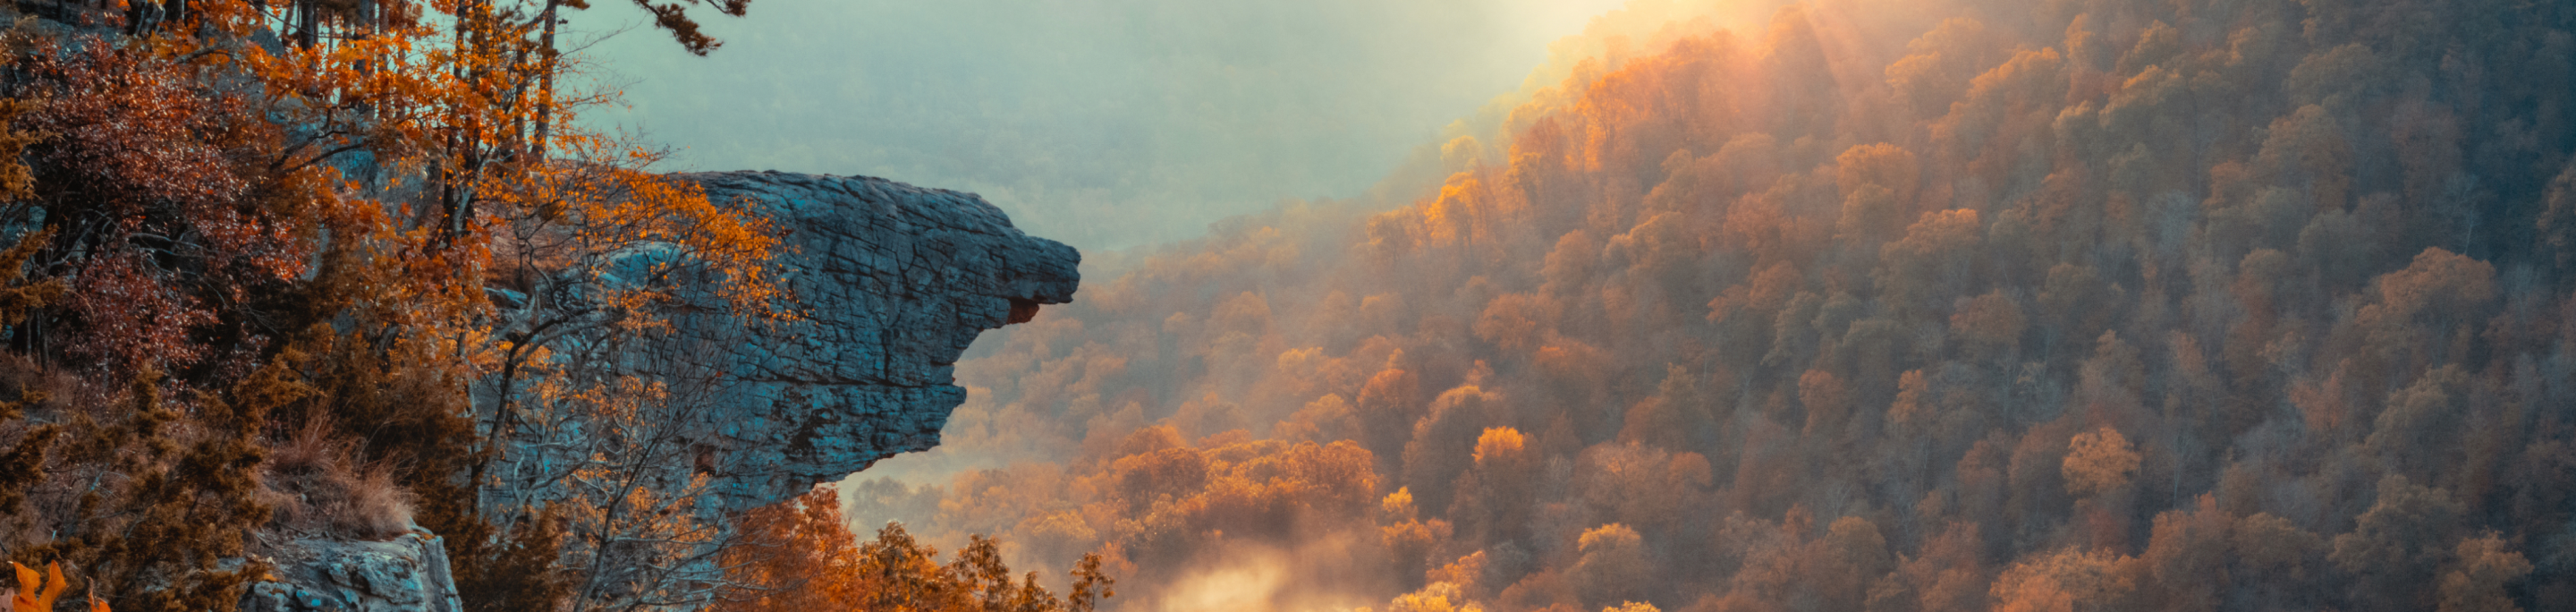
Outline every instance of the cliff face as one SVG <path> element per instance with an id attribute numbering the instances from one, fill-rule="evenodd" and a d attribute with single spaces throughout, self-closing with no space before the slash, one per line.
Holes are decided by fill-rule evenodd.
<path id="1" fill-rule="evenodd" d="M 709 410 L 697 460 L 714 475 L 728 510 L 763 505 L 799 495 L 818 482 L 836 480 L 893 454 L 930 449 L 951 410 L 963 402 L 965 390 L 953 384 L 953 364 L 980 332 L 1032 317 L 1040 305 L 1070 302 L 1079 281 L 1077 250 L 1054 241 L 1029 236 L 1014 227 L 1000 209 L 971 194 L 916 187 L 883 179 L 768 172 L 723 172 L 679 175 L 704 187 L 712 199 L 745 198 L 757 202 L 790 232 L 786 284 L 803 306 L 803 321 L 741 341 L 709 343 L 723 353 L 723 398 Z"/>
<path id="2" fill-rule="evenodd" d="M 642 458 L 660 495 L 687 494 L 689 480 L 704 476 L 711 499 L 695 506 L 711 517 L 785 500 L 895 454 L 933 448 L 950 412 L 965 400 L 965 390 L 953 384 L 953 364 L 980 332 L 1034 317 L 1040 305 L 1070 302 L 1078 283 L 1079 252 L 1058 242 L 1026 236 L 1000 210 L 972 194 L 922 188 L 875 178 L 760 172 L 679 174 L 705 188 L 712 199 L 752 202 L 787 234 L 780 280 L 799 306 L 796 321 L 776 326 L 739 320 L 710 302 L 677 309 L 671 333 L 618 340 L 598 335 L 567 340 L 560 354 L 663 381 L 675 390 L 660 409 L 654 455 Z M 294 541 L 280 547 L 278 581 L 258 584 L 244 600 L 244 609 L 259 612 L 346 610 L 449 612 L 457 605 L 441 541 L 416 533 L 391 542 Z M 538 467 L 564 459 L 565 436 L 580 436 L 579 423 L 515 438 L 508 453 L 520 470 L 504 470 L 500 495 L 538 503 L 562 495 L 560 482 Z M 669 249 L 641 249 L 624 256 L 590 286 L 647 281 L 652 265 L 674 255 Z M 504 302 L 525 297 L 495 294 Z"/>

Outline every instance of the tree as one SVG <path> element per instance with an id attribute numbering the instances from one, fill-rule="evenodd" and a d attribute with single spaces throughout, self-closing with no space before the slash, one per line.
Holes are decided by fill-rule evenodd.
<path id="1" fill-rule="evenodd" d="M 1453 583 L 1435 582 L 1417 591 L 1397 596 L 1389 605 L 1388 612 L 1483 612 L 1483 607 L 1466 599 L 1459 586 Z"/>
<path id="2" fill-rule="evenodd" d="M 1908 104 L 1918 117 L 1938 117 L 1948 112 L 1952 104 L 1963 92 L 1970 79 L 1987 68 L 2001 49 L 1996 36 L 1982 23 L 1973 19 L 1961 17 L 1947 19 L 1907 44 L 1908 55 L 1888 65 L 1884 71 L 1885 79 L 1901 101 Z"/>
<path id="3" fill-rule="evenodd" d="M 2030 611 L 2053 610 L 2065 611 L 2106 609 L 2120 606 L 2137 589 L 2136 559 L 2101 550 L 2081 551 L 2072 549 L 2049 554 L 2036 555 L 2007 569 L 1995 579 L 1991 592 L 1998 610 Z"/>
<path id="4" fill-rule="evenodd" d="M 2572 160 L 2549 182 L 2536 223 L 2543 243 L 2554 258 L 2554 264 L 2563 270 L 2576 263 L 2576 158 Z"/>
<path id="5" fill-rule="evenodd" d="M 748 511 L 736 527 L 743 534 L 738 544 L 723 553 L 721 562 L 745 589 L 717 599 L 711 607 L 721 612 L 760 612 L 821 609 L 859 597 L 852 582 L 858 542 L 841 518 L 839 495 L 827 484 L 795 499 Z"/>
<path id="6" fill-rule="evenodd" d="M 1514 351 L 1533 350 L 1553 332 L 1552 314 L 1548 312 L 1550 304 L 1532 295 L 1515 293 L 1501 296 L 1489 302 L 1475 324 L 1477 335 L 1507 350 Z"/>
<path id="7" fill-rule="evenodd" d="M 1038 584 L 1036 571 L 1014 580 L 996 540 L 978 535 L 947 564 L 937 563 L 938 550 L 922 544 L 899 524 L 889 523 L 872 541 L 860 542 L 845 528 L 836 491 L 825 485 L 799 498 L 746 513 L 740 526 L 746 536 L 722 555 L 727 572 L 747 588 L 713 602 L 712 609 L 722 612 L 756 612 L 778 610 L 846 609 L 885 611 L 1091 612 L 1101 599 L 1114 596 L 1115 579 L 1102 572 L 1102 555 L 1089 553 L 1070 571 L 1071 585 L 1062 598 Z"/>
<path id="8" fill-rule="evenodd" d="M 2239 519 L 2229 537 L 2230 575 L 2243 593 L 2235 595 L 2240 600 L 2293 606 L 2309 593 L 2309 583 L 2316 575 L 2313 567 L 2327 549 L 2327 542 L 2315 534 L 2301 529 L 2282 517 L 2269 514 L 2255 514 Z"/>
<path id="9" fill-rule="evenodd" d="M 48 230 L 41 265 L 47 274 L 69 280 L 70 298 L 11 331 L 17 348 L 92 364 L 112 378 L 153 367 L 201 383 L 198 366 L 212 362 L 238 364 L 257 355 L 269 337 L 242 319 L 240 310 L 267 311 L 251 291 L 286 292 L 320 246 L 313 233 L 326 228 L 364 231 L 333 218 L 364 212 L 322 199 L 295 184 L 319 177 L 268 172 L 258 142 L 279 136 L 280 128 L 231 107 L 241 100 L 207 88 L 205 67 L 163 57 L 164 50 L 146 40 L 123 44 L 37 39 L 13 30 L 9 47 L 28 49 L 32 57 L 14 62 L 32 77 L 13 88 L 13 95 L 49 97 L 51 102 L 22 113 L 22 123 L 47 137 L 24 144 L 28 171 L 23 197 L 1 208 L 12 224 L 39 224 Z M 240 305 L 217 313 L 214 303 Z"/>
<path id="10" fill-rule="evenodd" d="M 1868 185 L 1875 185 L 1889 190 L 1889 194 L 1900 207 L 1895 212 L 1908 212 L 1917 192 L 1922 173 L 1920 164 L 1915 154 L 1901 147 L 1886 143 L 1853 146 L 1836 157 L 1836 184 L 1847 197 Z"/>
<path id="11" fill-rule="evenodd" d="M 1474 463 L 1470 473 L 1461 477 L 1456 500 L 1449 514 L 1466 528 L 1485 530 L 1483 541 L 1514 540 L 1526 532 L 1538 464 L 1537 458 L 1525 435 L 1512 427 L 1487 428 L 1478 438 L 1473 455 Z"/>
<path id="12" fill-rule="evenodd" d="M 1826 595 L 1827 601 L 1837 603 L 1836 607 L 1851 609 L 1863 607 L 1873 584 L 1894 569 L 1895 559 L 1883 534 L 1875 523 L 1859 516 L 1845 516 L 1837 519 L 1830 524 L 1825 538 L 1820 543 L 1824 546 L 1825 558 L 1817 590 Z"/>
<path id="13" fill-rule="evenodd" d="M 1458 477 L 1472 465 L 1473 454 L 1484 431 L 1507 422 L 1508 400 L 1499 394 L 1488 393 L 1476 386 L 1461 386 L 1442 393 L 1433 402 L 1428 414 L 1413 425 L 1411 440 L 1405 445 L 1402 465 L 1404 481 L 1428 509 L 1446 510 L 1452 500 L 1452 486 Z"/>
<path id="14" fill-rule="evenodd" d="M 2477 316 L 2497 295 L 2493 265 L 2431 246 L 2416 255 L 2408 267 L 2379 276 L 2373 283 L 2375 298 L 2362 307 L 2355 319 L 2367 335 L 2369 345 L 2394 366 L 2412 370 L 2404 366 L 2445 359 L 2449 347 L 2434 343 L 2448 340 L 2458 327 L 2482 319 Z"/>
<path id="15" fill-rule="evenodd" d="M 703 56 L 721 46 L 721 42 L 699 31 L 701 26 L 687 14 L 688 6 L 708 6 L 725 15 L 740 17 L 744 15 L 751 0 L 687 0 L 687 6 L 675 1 L 652 5 L 651 0 L 633 0 L 636 6 L 647 10 L 654 15 L 656 27 L 667 30 L 683 48 L 693 54 Z M 564 7 L 587 8 L 585 0 L 559 0 Z M 548 6 L 548 17 L 557 4 L 551 1 Z"/>
<path id="16" fill-rule="evenodd" d="M 2155 582 L 2152 594 L 2162 599 L 2169 610 L 2214 610 L 2223 602 L 2233 576 L 2227 571 L 2226 563 L 2230 556 L 2229 540 L 2235 521 L 2217 506 L 2214 496 L 2202 495 L 2191 509 L 2167 511 L 2156 516 L 2147 549 L 2141 557 Z"/>
<path id="17" fill-rule="evenodd" d="M 1912 202 L 1919 174 L 1913 154 L 1895 146 L 1883 144 L 1852 147 L 1838 158 L 1837 183 L 1843 195 L 1842 214 L 1836 225 L 1837 239 L 1842 243 L 1865 250 L 1896 236 L 1914 208 Z"/>
<path id="18" fill-rule="evenodd" d="M 741 306 L 770 298 L 761 266 L 776 243 L 744 211 L 611 161 L 633 162 L 631 145 L 563 128 L 573 109 L 605 98 L 555 92 L 557 10 L 580 2 L 136 2 L 126 37 L 12 35 L 13 96 L 46 96 L 48 105 L 9 105 L 22 130 L 10 131 L 12 195 L 0 215 L 20 227 L 48 227 L 37 260 L 68 292 L 11 330 L 13 346 L 46 362 L 85 363 L 103 381 L 162 371 L 179 417 L 120 419 L 63 469 L 148 476 L 160 467 L 108 463 L 117 439 L 159 431 L 214 432 L 181 452 L 153 452 L 116 462 L 180 461 L 184 470 L 249 470 L 258 463 L 256 432 L 329 416 L 368 451 L 407 456 L 406 484 L 434 494 L 421 521 L 450 536 L 468 599 L 482 608 L 487 592 L 545 592 L 543 585 L 485 583 L 485 568 L 520 567 L 555 522 L 478 504 L 486 466 L 520 422 L 506 417 L 518 395 L 505 390 L 502 405 L 472 405 L 464 381 L 543 358 L 549 327 L 533 316 L 563 302 L 491 301 L 493 272 L 600 261 L 603 251 L 657 242 L 690 252 L 688 268 L 726 276 L 711 293 Z M 183 487 L 143 477 L 133 495 L 185 495 L 189 487 L 212 487 L 206 513 L 160 546 L 98 554 L 151 569 L 169 559 L 214 568 L 237 521 L 257 522 L 255 507 L 230 499 L 250 492 L 226 477 L 195 476 Z M 613 304 L 642 330 L 677 289 L 656 284 Z M 186 573 L 209 586 L 165 585 L 169 600 L 219 599 L 220 583 L 255 568 Z M 531 238 L 549 239 L 555 258 L 525 257 Z M 689 23 L 673 4 L 656 10 L 668 28 Z M 111 545 L 113 538 L 57 541 L 67 549 Z M 521 571 L 498 580 L 545 580 L 546 571 Z M 287 44 L 243 44 L 267 34 Z"/>
<path id="19" fill-rule="evenodd" d="M 2379 480 L 2377 501 L 2358 517 L 2354 531 L 2333 537 L 2328 560 L 2342 570 L 2363 577 L 2379 605 L 2394 608 L 2419 605 L 2434 594 L 2413 589 L 2409 585 L 2428 584 L 2436 578 L 2435 572 L 2452 552 L 2445 545 L 2459 528 L 2458 522 L 2465 509 L 2442 490 L 2414 484 L 2404 476 L 2392 474 Z"/>
<path id="20" fill-rule="evenodd" d="M 1873 272 L 1874 278 L 1888 301 L 1902 312 L 1929 313 L 1938 311 L 1934 304 L 1967 288 L 1983 229 L 1978 212 L 1971 209 L 1926 212 L 1906 230 L 1903 238 L 1882 246 L 1880 264 Z"/>
<path id="21" fill-rule="evenodd" d="M 2012 355 L 2018 347 L 2027 322 L 2020 306 L 2013 300 L 1997 291 L 1969 299 L 1966 304 L 1950 317 L 1953 333 L 1970 344 L 1978 354 L 1999 357 Z"/>
<path id="22" fill-rule="evenodd" d="M 1413 426 L 1423 415 L 1424 406 L 1419 395 L 1419 377 L 1407 370 L 1389 368 L 1374 374 L 1362 387 L 1355 402 L 1357 414 L 1365 437 L 1361 439 L 1362 444 L 1383 461 L 1401 461 L 1403 450 L 1412 433 Z"/>
<path id="23" fill-rule="evenodd" d="M 2411 385 L 2391 393 L 2363 444 L 2364 448 L 2388 463 L 2389 473 L 2423 476 L 2445 472 L 2457 462 L 2454 458 L 2468 410 L 2464 396 L 2469 393 L 2469 375 L 2457 364 L 2426 372 Z"/>
<path id="24" fill-rule="evenodd" d="M 2123 488 L 2140 465 L 2140 456 L 2117 430 L 2105 427 L 2095 431 L 2075 434 L 2071 441 L 2063 465 L 2068 492 L 2081 498 L 2100 495 Z"/>
<path id="25" fill-rule="evenodd" d="M 2454 567 L 2443 574 L 2439 583 L 2440 597 L 2439 610 L 2446 612 L 2518 612 L 2520 608 L 2506 591 L 2508 583 L 2518 580 L 2532 571 L 2533 567 L 2520 553 L 2510 550 L 2497 534 L 2491 532 L 2478 537 L 2461 540 L 2456 549 Z"/>
<path id="26" fill-rule="evenodd" d="M 1810 370 L 1800 376 L 1797 385 L 1798 398 L 1806 413 L 1804 436 L 1812 439 L 1830 441 L 1842 439 L 1844 428 L 1852 415 L 1854 400 L 1848 387 L 1840 377 L 1827 370 Z"/>
<path id="27" fill-rule="evenodd" d="M 1578 540 L 1579 558 L 1572 567 L 1569 576 L 1582 591 L 1586 601 L 1608 603 L 1643 599 L 1647 589 L 1656 583 L 1655 567 L 1638 533 L 1625 525 L 1613 523 L 1584 531 Z"/>

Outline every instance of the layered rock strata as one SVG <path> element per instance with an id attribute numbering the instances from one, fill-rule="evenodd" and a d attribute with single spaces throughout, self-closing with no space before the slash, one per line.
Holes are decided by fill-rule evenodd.
<path id="1" fill-rule="evenodd" d="M 1065 244 L 1026 235 L 997 207 L 972 194 L 918 187 L 883 179 L 768 172 L 720 172 L 677 175 L 701 185 L 714 200 L 751 200 L 789 232 L 785 284 L 803 308 L 804 320 L 739 341 L 702 344 L 723 353 L 725 389 L 708 417 L 697 460 L 714 472 L 728 510 L 758 506 L 793 497 L 821 482 L 837 480 L 896 453 L 926 450 L 938 444 L 940 427 L 966 394 L 953 380 L 953 364 L 982 331 L 1029 319 L 1042 304 L 1069 303 L 1077 289 L 1079 253 Z M 699 333 L 700 338 L 722 338 L 722 333 Z"/>

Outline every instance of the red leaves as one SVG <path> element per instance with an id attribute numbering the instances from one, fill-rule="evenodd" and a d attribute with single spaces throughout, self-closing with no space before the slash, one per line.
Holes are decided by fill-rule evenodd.
<path id="1" fill-rule="evenodd" d="M 57 323 L 40 327 L 72 363 L 121 370 L 147 365 L 184 371 L 219 353 L 254 352 L 266 342 L 249 329 L 207 330 L 221 319 L 241 323 L 244 317 L 218 315 L 218 311 L 281 296 L 285 284 L 307 274 L 325 220 L 309 214 L 320 192 L 290 175 L 324 170 L 277 171 L 261 161 L 283 139 L 283 131 L 185 62 L 155 55 L 148 45 L 39 40 L 34 51 L 16 64 L 29 77 L 18 93 L 43 100 L 20 123 L 41 138 L 27 148 L 26 161 L 33 179 L 34 220 L 55 231 L 38 261 L 44 273 L 65 278 L 72 293 Z"/>
<path id="2" fill-rule="evenodd" d="M 174 287 L 139 254 L 128 252 L 92 260 L 75 278 L 72 287 L 72 309 L 82 323 L 82 331 L 74 336 L 66 352 L 79 362 L 121 370 L 149 364 L 183 367 L 195 364 L 205 355 L 205 347 L 189 339 L 190 328 L 214 322 L 214 314 L 202 308 L 197 300 Z"/>
<path id="3" fill-rule="evenodd" d="M 34 128 L 53 133 L 54 139 L 32 148 L 44 195 L 99 206 L 126 220 L 139 221 L 160 209 L 184 209 L 196 215 L 216 214 L 223 229 L 210 237 L 239 246 L 247 242 L 238 211 L 209 210 L 242 197 L 247 184 L 233 173 L 223 147 L 233 132 L 219 112 L 224 99 L 190 86 L 195 83 L 178 63 L 144 57 L 134 51 L 94 42 L 76 49 L 43 51 L 28 65 L 50 97 L 44 108 L 29 119 Z"/>
<path id="4" fill-rule="evenodd" d="M 65 336 L 59 344 L 74 363 L 121 370 L 150 364 L 178 370 L 198 364 L 216 348 L 195 334 L 219 319 L 211 307 L 260 297 L 267 285 L 303 275 L 313 249 L 284 209 L 294 209 L 292 199 L 253 193 L 260 170 L 250 157 L 260 129 L 276 129 L 214 90 L 187 65 L 134 48 L 95 41 L 65 49 L 56 41 L 40 41 L 37 50 L 17 65 L 30 76 L 23 92 L 42 96 L 43 104 L 23 117 L 23 125 L 45 137 L 27 148 L 42 224 L 56 231 L 39 261 L 48 273 L 67 278 L 72 294 L 60 325 L 46 327 Z M 261 345 L 256 335 L 233 334 L 237 346 Z"/>

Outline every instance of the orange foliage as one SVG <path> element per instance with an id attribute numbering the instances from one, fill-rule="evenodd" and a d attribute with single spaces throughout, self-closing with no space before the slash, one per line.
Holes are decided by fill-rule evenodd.
<path id="1" fill-rule="evenodd" d="M 2562 275 L 2576 216 L 2564 58 L 2576 41 L 2553 8 L 2488 6 L 2506 21 L 2384 4 L 2255 5 L 2126 1 L 2007 7 L 1799 3 L 1758 23 L 1629 23 L 1661 8 L 1635 6 L 1565 48 L 1597 51 L 1589 60 L 1561 58 L 1517 105 L 1461 125 L 1436 172 L 1392 178 L 1380 194 L 1253 215 L 1145 257 L 1096 303 L 1062 309 L 1078 326 L 1016 331 L 1009 346 L 960 366 L 992 384 L 991 402 L 1066 431 L 1063 501 L 1028 506 L 1024 523 L 1120 544 L 1148 581 L 1179 580 L 1250 550 L 1291 550 L 1290 588 L 1417 606 L 1584 610 L 1638 603 L 1673 609 L 2405 609 L 2534 604 L 2576 583 L 2537 568 L 2560 551 L 2573 406 L 2558 371 L 2576 303 Z M 1293 448 L 1336 458 L 1332 488 L 1247 471 Z M 1289 491 L 1338 490 L 1331 504 L 1299 509 Z M 1000 525 L 962 508 L 940 518 Z"/>
<path id="2" fill-rule="evenodd" d="M 746 585 L 739 595 L 714 602 L 713 609 L 724 612 L 751 612 L 834 609 L 941 612 L 964 611 L 1091 612 L 1100 599 L 1113 596 L 1114 580 L 1101 571 L 1102 555 L 1089 552 L 1070 573 L 1073 581 L 1063 599 L 1037 584 L 1037 571 L 1015 581 L 1001 559 L 998 542 L 978 535 L 947 565 L 936 563 L 937 549 L 919 543 L 900 524 L 887 524 L 872 541 L 858 542 L 842 518 L 838 493 L 826 485 L 796 499 L 749 512 L 738 526 L 745 536 L 721 555 L 729 577 Z"/>
<path id="3" fill-rule="evenodd" d="M 2127 441 L 2117 430 L 2106 427 L 2096 431 L 2075 434 L 2069 444 L 2063 467 L 2069 492 L 2079 496 L 2092 496 L 2112 491 L 2126 485 L 2139 464 L 2140 458 Z"/>
<path id="4" fill-rule="evenodd" d="M 12 347 L 43 368 L 64 368 L 103 390 L 156 371 L 171 376 L 129 392 L 147 410 L 96 412 L 108 390 L 41 418 L 73 425 L 81 440 L 50 458 L 40 443 L 26 461 L 46 469 L 56 498 L 10 532 L 82 562 L 110 585 L 119 606 L 228 607 L 261 563 L 242 560 L 245 532 L 265 521 L 269 509 L 255 497 L 262 434 L 329 415 L 373 452 L 404 456 L 403 486 L 430 492 L 421 522 L 448 536 L 470 608 L 498 605 L 487 588 L 544 591 L 560 541 L 502 527 L 534 509 L 475 507 L 491 448 L 525 423 L 467 411 L 512 407 L 524 387 L 469 393 L 470 382 L 546 359 L 536 303 L 497 304 L 488 297 L 636 245 L 663 245 L 706 274 L 696 282 L 735 313 L 776 321 L 783 313 L 769 263 L 780 242 L 743 202 L 712 202 L 682 181 L 642 172 L 644 148 L 573 129 L 575 111 L 605 97 L 557 92 L 553 81 L 567 66 L 554 40 L 560 2 L 517 8 L 486 2 L 236 2 L 136 3 L 122 36 L 95 30 L 106 14 L 84 3 L 57 3 L 41 12 L 64 23 L 37 27 L 32 16 L 6 35 L 10 81 L 0 220 L 37 240 L 37 272 L 63 291 L 13 303 Z M 601 298 L 628 313 L 629 332 L 649 332 L 682 290 L 668 283 Z M 695 25 L 665 6 L 656 23 L 677 32 Z M 621 388 L 612 381 L 557 397 Z M 714 41 L 692 34 L 680 38 L 703 49 Z M 600 496 L 627 500 L 632 487 Z"/>
<path id="5" fill-rule="evenodd" d="M 1472 455 L 1476 464 L 1480 466 L 1509 466 L 1526 460 L 1526 437 L 1516 430 L 1506 427 L 1488 428 L 1478 438 Z"/>

